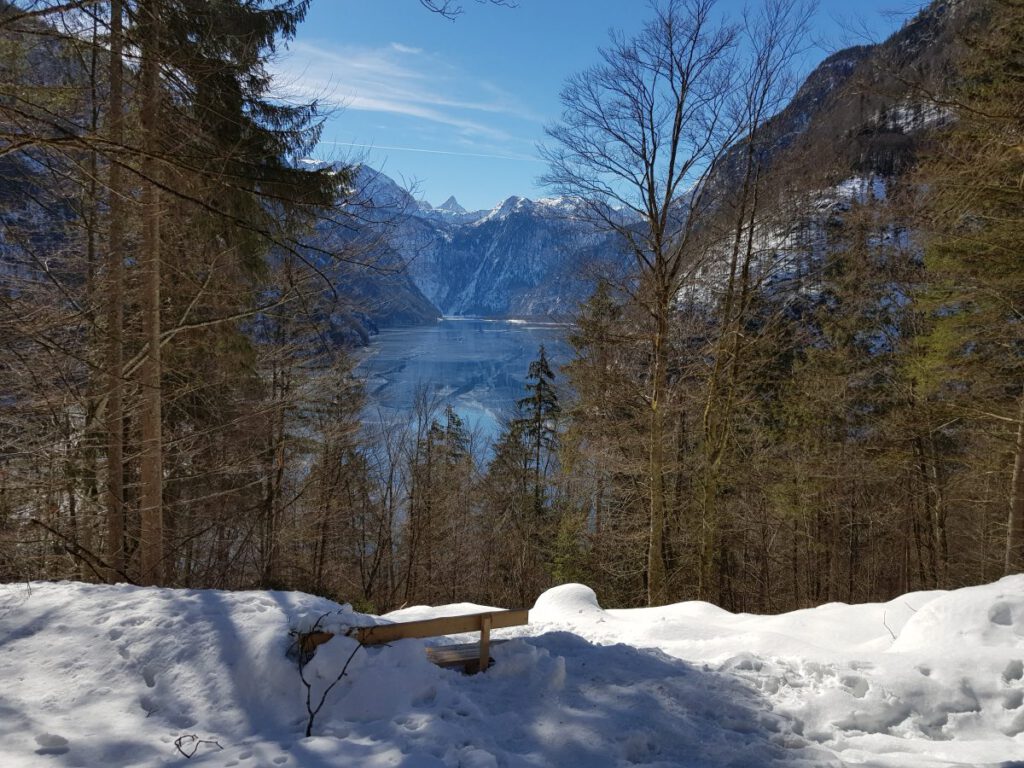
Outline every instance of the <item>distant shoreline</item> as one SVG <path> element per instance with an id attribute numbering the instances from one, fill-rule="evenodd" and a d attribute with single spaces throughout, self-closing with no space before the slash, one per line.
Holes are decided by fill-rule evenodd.
<path id="1" fill-rule="evenodd" d="M 529 317 L 487 316 L 465 315 L 441 315 L 440 321 L 470 321 L 494 323 L 505 323 L 515 325 L 529 325 L 549 327 L 571 327 L 576 324 L 570 321 L 560 321 L 548 319 L 537 319 Z"/>

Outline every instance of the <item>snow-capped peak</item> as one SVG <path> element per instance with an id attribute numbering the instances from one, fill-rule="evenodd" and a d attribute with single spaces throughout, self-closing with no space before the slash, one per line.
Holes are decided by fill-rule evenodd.
<path id="1" fill-rule="evenodd" d="M 546 197 L 536 200 L 536 203 L 551 207 L 562 207 L 574 204 L 571 198 L 564 196 L 555 196 L 553 197 Z"/>
<path id="2" fill-rule="evenodd" d="M 465 214 L 467 212 L 458 202 L 454 196 L 450 196 L 445 202 L 435 208 L 435 210 L 456 214 Z"/>
<path id="3" fill-rule="evenodd" d="M 495 220 L 501 220 L 516 212 L 531 210 L 535 204 L 532 201 L 526 198 L 514 195 L 507 198 L 497 205 L 489 212 L 479 220 L 479 223 Z"/>

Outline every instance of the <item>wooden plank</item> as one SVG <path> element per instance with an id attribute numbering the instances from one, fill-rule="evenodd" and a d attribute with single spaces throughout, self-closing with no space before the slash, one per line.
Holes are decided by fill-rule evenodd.
<path id="1" fill-rule="evenodd" d="M 481 634 L 480 638 L 479 659 L 479 663 L 478 670 L 481 672 L 485 671 L 489 665 L 490 655 L 490 632 L 492 623 L 492 619 L 490 615 L 482 615 L 480 619 Z"/>
<path id="2" fill-rule="evenodd" d="M 463 663 L 477 660 L 479 652 L 479 643 L 473 643 L 448 645 L 440 646 L 429 646 L 425 649 L 428 659 L 433 663 L 443 666 L 448 664 Z"/>
<path id="3" fill-rule="evenodd" d="M 490 629 L 497 629 L 528 624 L 528 609 L 517 609 L 482 613 L 379 625 L 355 629 L 355 635 L 363 645 L 382 644 L 405 638 L 422 638 L 481 631 L 481 617 L 490 617 Z"/>
<path id="4" fill-rule="evenodd" d="M 436 665 L 444 667 L 463 666 L 468 666 L 475 670 L 479 664 L 479 643 L 462 644 L 426 647 L 427 658 Z M 490 644 L 491 648 L 509 641 L 503 639 L 492 640 Z"/>
<path id="5" fill-rule="evenodd" d="M 299 642 L 302 654 L 307 655 L 311 654 L 318 646 L 328 641 L 335 636 L 333 633 L 320 631 L 315 632 L 299 634 Z"/>

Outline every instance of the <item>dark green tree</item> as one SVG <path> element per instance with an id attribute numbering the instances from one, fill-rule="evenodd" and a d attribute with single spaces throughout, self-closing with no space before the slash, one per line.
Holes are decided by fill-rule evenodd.
<path id="1" fill-rule="evenodd" d="M 533 513 L 538 520 L 542 518 L 548 505 L 547 492 L 549 475 L 558 450 L 558 422 L 561 411 L 554 383 L 555 376 L 548 361 L 545 348 L 542 344 L 539 349 L 538 358 L 529 364 L 526 388 L 529 395 L 517 401 L 518 415 L 515 420 L 521 437 L 529 448 L 533 482 Z"/>
<path id="2" fill-rule="evenodd" d="M 925 257 L 930 279 L 928 329 L 922 340 L 917 372 L 924 395 L 953 404 L 957 417 L 971 424 L 995 460 L 986 463 L 1005 477 L 1006 529 L 1003 570 L 1008 574 L 1024 568 L 1024 353 L 1024 273 L 1021 255 L 1024 238 L 1024 99 L 1024 4 L 1018 0 L 985 0 L 972 8 L 967 26 L 963 79 L 951 95 L 936 97 L 936 107 L 949 112 L 954 119 L 920 167 L 918 178 L 923 194 L 924 229 L 930 234 Z"/>

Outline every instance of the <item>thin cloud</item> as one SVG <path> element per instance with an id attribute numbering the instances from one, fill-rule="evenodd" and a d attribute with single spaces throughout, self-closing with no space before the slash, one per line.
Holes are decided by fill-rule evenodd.
<path id="1" fill-rule="evenodd" d="M 368 150 L 400 151 L 431 154 L 465 157 L 471 157 L 513 161 L 520 162 L 525 161 L 542 163 L 541 158 L 525 155 L 494 154 L 475 152 L 445 150 L 425 148 L 380 145 L 338 141 L 324 141 L 320 144 L 357 148 Z"/>
<path id="2" fill-rule="evenodd" d="M 423 49 L 409 46 L 396 42 L 391 42 L 390 47 L 397 52 L 410 55 L 417 55 L 423 53 Z"/>
<path id="3" fill-rule="evenodd" d="M 275 78 L 287 96 L 304 99 L 314 98 L 338 108 L 404 115 L 456 128 L 467 136 L 484 137 L 498 141 L 515 140 L 504 129 L 490 122 L 490 118 L 500 116 L 504 125 L 509 117 L 530 122 L 542 122 L 519 101 L 490 82 L 461 72 L 437 56 L 397 42 L 378 48 L 350 46 L 328 49 L 305 42 L 295 42 L 288 57 L 278 62 Z"/>
<path id="4" fill-rule="evenodd" d="M 286 85 L 279 85 L 280 98 L 291 101 L 306 101 L 315 100 L 321 104 L 344 110 L 354 110 L 399 115 L 416 118 L 458 129 L 468 136 L 486 137 L 498 141 L 514 140 L 505 131 L 487 125 L 481 122 L 463 118 L 426 106 L 401 100 L 361 95 L 340 96 L 336 83 L 314 81 L 304 77 Z"/>

